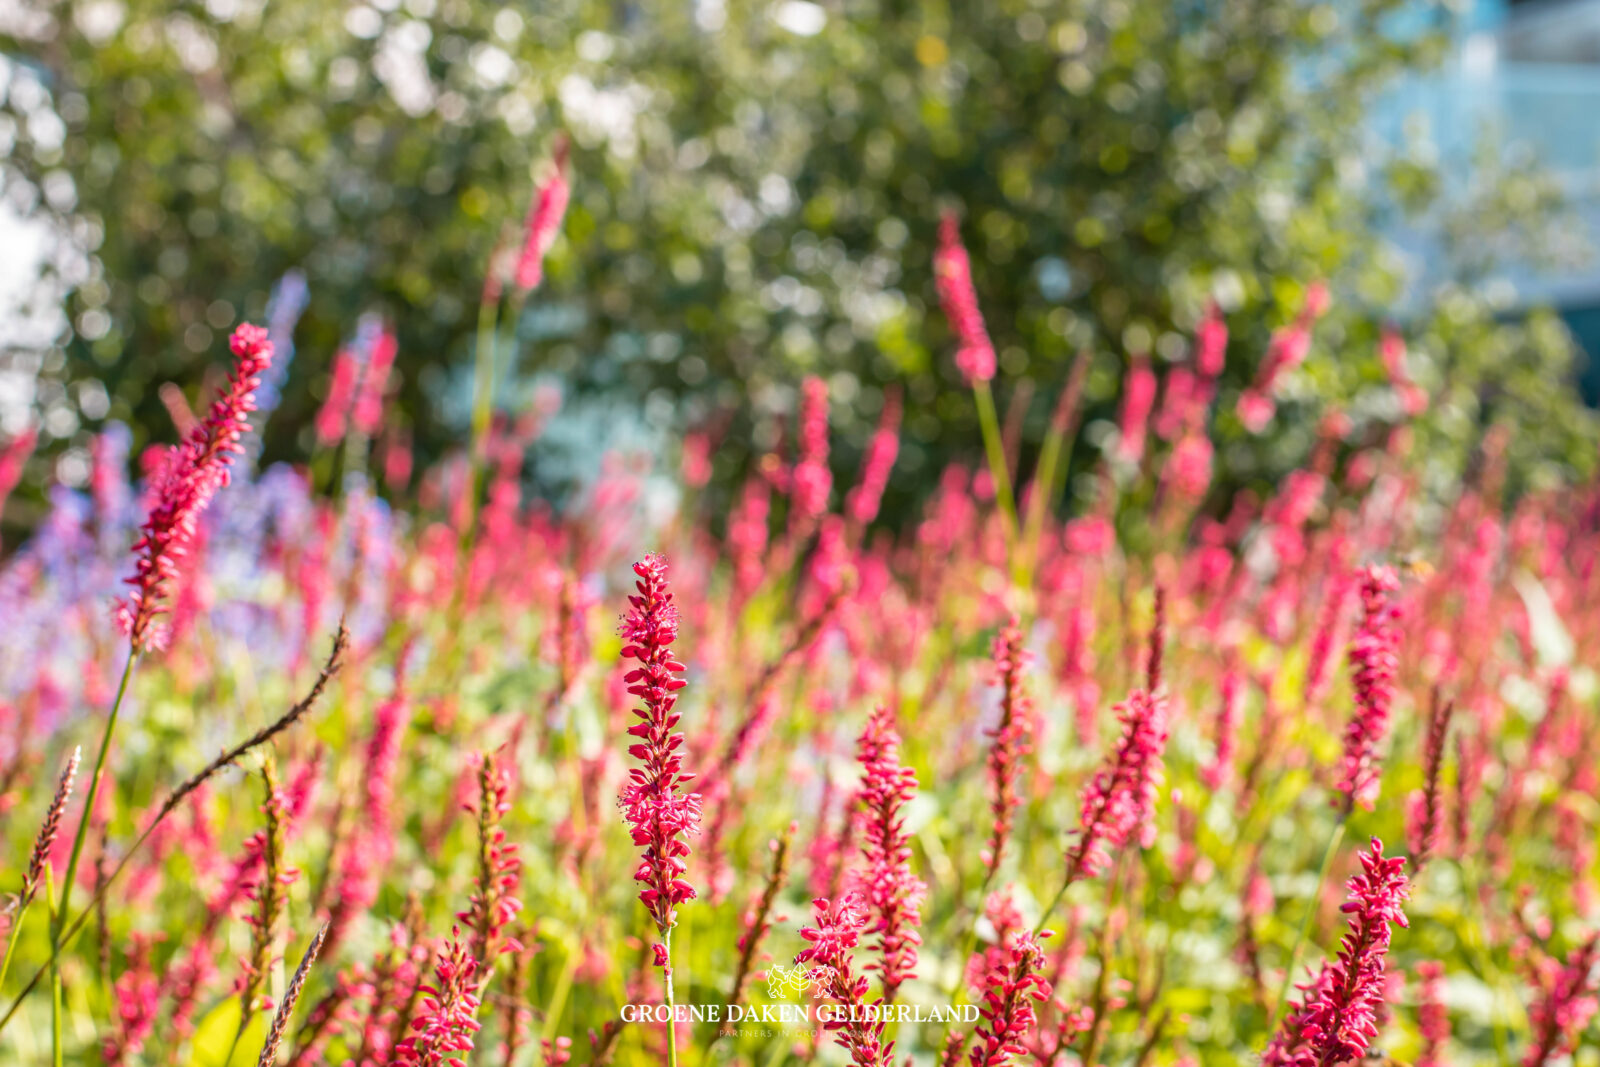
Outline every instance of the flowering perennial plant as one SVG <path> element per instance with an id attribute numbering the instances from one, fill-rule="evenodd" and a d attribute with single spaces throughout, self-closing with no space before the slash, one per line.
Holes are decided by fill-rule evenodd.
<path id="1" fill-rule="evenodd" d="M 1346 812 L 1357 805 L 1371 811 L 1379 788 L 1378 747 L 1387 732 L 1395 691 L 1395 680 L 1398 667 L 1398 628 L 1399 608 L 1390 601 L 1399 583 L 1393 571 L 1385 567 L 1368 567 L 1362 574 L 1360 585 L 1362 620 L 1349 651 L 1356 707 L 1346 727 L 1337 791 Z"/>
<path id="2" fill-rule="evenodd" d="M 980 1022 L 975 1034 L 976 1043 L 969 1053 L 970 1067 L 1003 1067 L 1028 1054 L 1027 1039 L 1037 1020 L 1034 1004 L 1047 1000 L 1050 994 L 1050 985 L 1040 973 L 1044 965 L 1044 954 L 1034 934 L 1023 932 L 1012 938 L 997 966 L 993 967 L 984 979 Z"/>
<path id="3" fill-rule="evenodd" d="M 514 279 L 517 289 L 524 291 L 536 289 L 543 279 L 544 261 L 557 236 L 571 196 L 569 174 L 569 143 L 563 136 L 556 145 L 553 172 L 539 190 L 530 207 L 524 229 L 524 240 L 516 265 Z"/>
<path id="4" fill-rule="evenodd" d="M 695 776 L 682 772 L 683 734 L 674 732 L 682 716 L 675 709 L 677 694 L 687 683 L 677 675 L 685 669 L 672 654 L 679 624 L 678 609 L 667 586 L 667 563 L 662 557 L 653 555 L 634 565 L 637 594 L 630 597 L 631 608 L 623 623 L 623 658 L 634 658 L 640 665 L 624 675 L 629 691 L 644 704 L 633 713 L 641 720 L 627 730 L 637 740 L 628 751 L 644 765 L 632 770 L 620 798 L 623 813 L 631 827 L 634 844 L 645 849 L 634 877 L 646 887 L 639 895 L 659 931 L 665 934 L 676 922 L 676 906 L 695 897 L 695 889 L 684 877 L 690 851 L 686 838 L 697 831 L 701 815 L 699 795 L 678 790 Z M 660 966 L 667 967 L 665 953 L 656 953 Z"/>
<path id="5" fill-rule="evenodd" d="M 918 957 L 920 910 L 926 887 L 911 870 L 912 855 L 911 840 L 905 829 L 905 806 L 916 798 L 917 780 L 914 770 L 899 763 L 900 740 L 891 710 L 881 706 L 872 716 L 857 743 L 857 758 L 864 775 L 857 797 L 859 826 L 857 833 L 865 866 L 861 879 L 861 892 L 871 912 L 868 932 L 876 936 L 877 959 L 864 969 L 879 973 L 884 1002 L 893 1003 L 901 983 L 914 976 Z"/>
<path id="6" fill-rule="evenodd" d="M 956 366 L 969 383 L 986 382 L 994 378 L 996 371 L 996 356 L 982 317 L 973 283 L 969 256 L 961 241 L 958 218 L 952 213 L 946 213 L 942 219 L 939 232 L 939 245 L 934 261 L 934 273 L 942 307 L 957 340 Z"/>
<path id="7" fill-rule="evenodd" d="M 1600 934 L 1595 934 L 1570 952 L 1563 964 L 1547 957 L 1537 965 L 1535 978 L 1539 996 L 1531 1008 L 1532 1040 L 1522 1063 L 1523 1067 L 1541 1067 L 1573 1049 L 1578 1035 L 1600 1009 L 1600 1000 L 1596 994 L 1597 979 L 1596 970 L 1600 965 Z"/>
<path id="8" fill-rule="evenodd" d="M 800 935 L 809 945 L 795 956 L 795 964 L 811 964 L 810 975 L 821 987 L 823 994 L 845 1009 L 833 1014 L 825 1024 L 825 1029 L 835 1033 L 856 1067 L 886 1067 L 893 1062 L 893 1042 L 884 1042 L 885 1023 L 882 1018 L 861 1010 L 868 1006 L 868 979 L 854 970 L 854 952 L 869 920 L 865 903 L 852 894 L 833 902 L 820 898 L 813 901 L 816 926 L 801 928 Z"/>
<path id="9" fill-rule="evenodd" d="M 500 820 L 511 811 L 509 773 L 490 752 L 478 758 L 477 796 L 466 805 L 466 810 L 475 816 L 478 841 L 478 874 L 469 909 L 456 917 L 471 931 L 470 949 L 474 960 L 483 961 L 482 981 L 486 984 L 495 960 L 503 953 L 520 951 L 521 945 L 506 933 L 523 906 L 517 896 L 521 867 L 517 846 L 508 842 Z"/>
<path id="10" fill-rule="evenodd" d="M 1416 964 L 1415 973 L 1420 982 L 1418 1017 L 1418 1029 L 1423 1042 L 1422 1052 L 1416 1062 L 1416 1067 L 1446 1067 L 1445 1048 L 1450 1036 L 1449 1010 L 1441 1001 L 1441 982 L 1445 969 L 1439 961 L 1425 960 Z"/>
<path id="11" fill-rule="evenodd" d="M 1012 829 L 1019 798 L 1017 788 L 1023 762 L 1031 750 L 1031 736 L 1034 711 L 1026 686 L 1025 672 L 1032 657 L 1023 645 L 1023 634 L 1014 615 L 995 638 L 992 655 L 996 682 L 1002 689 L 999 722 L 985 733 L 991 738 L 987 763 L 993 824 L 985 860 L 985 882 L 991 880 L 999 866 Z"/>
<path id="12" fill-rule="evenodd" d="M 1385 967 L 1391 939 L 1391 924 L 1408 925 L 1402 906 L 1409 892 L 1404 857 L 1385 857 L 1381 841 L 1372 838 L 1369 849 L 1358 853 L 1363 870 L 1349 881 L 1349 901 L 1341 908 L 1349 917 L 1349 926 L 1336 959 L 1328 963 L 1272 1043 L 1262 1063 L 1292 1064 L 1296 1067 L 1330 1067 L 1361 1059 L 1379 1032 L 1377 1021 L 1386 997 Z"/>
<path id="13" fill-rule="evenodd" d="M 1453 702 L 1444 699 L 1435 691 L 1427 722 L 1422 767 L 1424 786 L 1412 794 L 1408 802 L 1408 844 L 1411 850 L 1413 877 L 1419 873 L 1438 848 L 1443 818 L 1443 799 L 1440 792 L 1440 780 L 1448 731 L 1455 711 Z"/>
<path id="14" fill-rule="evenodd" d="M 1123 730 L 1111 755 L 1084 788 L 1080 798 L 1080 822 L 1073 842 L 1067 852 L 1064 888 L 1082 877 L 1097 878 L 1110 864 L 1110 852 L 1133 840 L 1146 849 L 1154 843 L 1156 828 L 1152 818 L 1163 777 L 1163 754 L 1168 734 L 1166 697 L 1159 689 L 1163 636 L 1159 624 L 1152 632 L 1148 671 L 1150 687 L 1135 690 L 1116 709 Z"/>
<path id="15" fill-rule="evenodd" d="M 164 648 L 168 636 L 157 617 L 165 611 L 170 584 L 176 579 L 195 536 L 199 516 L 220 488 L 228 485 L 231 457 L 242 452 L 241 440 L 255 405 L 254 395 L 262 373 L 270 366 L 273 351 L 264 328 L 242 323 L 229 340 L 236 362 L 226 390 L 184 443 L 167 452 L 153 487 L 153 504 L 135 547 L 136 573 L 126 581 L 133 589 L 116 607 L 117 624 L 136 651 Z"/>
<path id="16" fill-rule="evenodd" d="M 480 1002 L 478 993 L 477 962 L 471 955 L 457 930 L 453 930 L 450 938 L 434 965 L 434 982 L 419 986 L 420 1001 L 412 1027 L 413 1033 L 395 1046 L 397 1067 L 465 1067 L 467 1056 L 475 1048 L 475 1036 L 481 1027 L 477 1019 Z"/>

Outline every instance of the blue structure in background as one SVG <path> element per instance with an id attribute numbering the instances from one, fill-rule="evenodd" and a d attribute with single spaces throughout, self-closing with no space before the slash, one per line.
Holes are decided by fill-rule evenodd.
<path id="1" fill-rule="evenodd" d="M 1582 226 L 1590 255 L 1574 265 L 1535 271 L 1526 266 L 1509 265 L 1504 277 L 1515 286 L 1516 305 L 1547 304 L 1559 310 L 1588 358 L 1582 372 L 1581 388 L 1591 405 L 1600 401 L 1600 0 L 1478 0 L 1464 16 L 1454 55 L 1437 74 L 1407 80 L 1386 96 L 1373 118 L 1379 138 L 1397 147 L 1425 143 L 1448 182 L 1469 183 L 1486 138 L 1499 158 L 1530 157 L 1557 180 Z M 1430 247 L 1426 238 L 1401 233 L 1398 244 L 1418 268 L 1421 284 L 1429 282 Z"/>

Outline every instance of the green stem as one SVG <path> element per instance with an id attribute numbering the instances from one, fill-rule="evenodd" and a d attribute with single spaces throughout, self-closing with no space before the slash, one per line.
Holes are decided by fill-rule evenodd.
<path id="1" fill-rule="evenodd" d="M 1048 506 L 1054 496 L 1053 489 L 1056 468 L 1061 458 L 1064 434 L 1052 427 L 1043 444 L 1028 502 L 1021 549 L 1027 584 L 1031 586 L 1034 566 L 1037 560 L 1039 543 Z"/>
<path id="2" fill-rule="evenodd" d="M 1323 856 L 1315 889 L 1309 901 L 1280 986 L 1272 1018 L 1268 1030 L 1269 1042 L 1275 1033 L 1284 1013 L 1303 946 L 1309 935 L 1311 925 L 1320 903 L 1323 890 L 1332 867 L 1334 857 L 1342 841 L 1346 827 L 1347 813 L 1341 813 L 1330 836 Z"/>
<path id="3" fill-rule="evenodd" d="M 0 989 L 4 989 L 4 983 L 9 971 L 10 964 L 19 938 L 19 934 L 31 900 L 20 907 L 14 919 L 7 943 L 3 959 L 0 959 Z"/>
<path id="4" fill-rule="evenodd" d="M 1046 435 L 1032 484 L 1023 539 L 1027 582 L 1031 584 L 1046 515 L 1054 512 L 1071 461 L 1078 422 L 1078 410 L 1089 363 L 1089 349 L 1080 349 L 1069 372 Z"/>
<path id="5" fill-rule="evenodd" d="M 62 1067 L 63 1062 L 61 1032 L 62 998 L 62 988 L 58 969 L 53 957 L 51 963 L 52 1006 L 51 1025 L 53 1067 Z M 47 863 L 45 870 L 45 887 L 47 904 L 54 900 L 53 868 Z M 50 918 L 54 927 L 56 916 L 52 903 Z"/>
<path id="6" fill-rule="evenodd" d="M 986 379 L 972 383 L 990 472 L 995 486 L 996 498 L 1001 508 L 1009 547 L 1014 551 L 1017 532 L 1017 514 L 1006 457 L 991 389 Z"/>
<path id="7" fill-rule="evenodd" d="M 480 305 L 477 333 L 473 407 L 471 417 L 471 430 L 468 497 L 460 538 L 461 551 L 458 578 L 464 580 L 468 555 L 476 522 L 480 494 L 487 466 L 488 436 L 493 410 L 498 304 L 484 300 Z M 458 598 L 462 582 L 458 581 Z"/>
<path id="8" fill-rule="evenodd" d="M 567 998 L 569 994 L 578 960 L 577 954 L 563 941 L 564 958 L 562 968 L 549 1002 L 545 1006 L 543 1024 L 541 1030 L 541 1040 L 554 1041 Z"/>
<path id="9" fill-rule="evenodd" d="M 1038 922 L 1033 932 L 1034 936 L 1038 937 L 1044 929 L 1050 916 L 1059 905 L 1072 881 L 1070 873 L 1063 881 L 1049 903 L 1042 911 Z"/>
<path id="10" fill-rule="evenodd" d="M 51 929 L 51 943 L 53 951 L 51 962 L 54 997 L 52 1007 L 52 1039 L 54 1063 L 59 1067 L 62 1062 L 59 1027 L 60 1003 L 60 985 L 58 959 L 65 917 L 69 910 L 71 893 L 87 836 L 116 723 L 139 656 L 139 651 L 131 646 L 110 713 L 106 722 L 85 798 L 84 804 L 62 885 L 59 903 L 52 914 Z"/>
<path id="11" fill-rule="evenodd" d="M 675 1018 L 675 1004 L 672 971 L 672 930 L 669 926 L 664 932 L 663 944 L 667 961 L 664 973 L 666 1003 L 669 1009 L 669 1019 L 667 1026 L 669 1053 L 669 1067 L 677 1067 L 676 1023 Z"/>
<path id="12" fill-rule="evenodd" d="M 471 443 L 474 472 L 478 470 L 484 459 L 486 439 L 492 413 L 493 390 L 495 370 L 495 338 L 497 323 L 498 303 L 485 301 L 480 304 L 476 343 L 476 357 L 474 377 L 474 399 L 471 420 Z"/>

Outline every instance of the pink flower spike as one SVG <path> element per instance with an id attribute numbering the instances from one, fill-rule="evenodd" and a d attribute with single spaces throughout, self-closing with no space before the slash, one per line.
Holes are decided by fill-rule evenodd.
<path id="1" fill-rule="evenodd" d="M 1381 785 L 1377 748 L 1386 734 L 1395 688 L 1400 633 L 1397 624 L 1400 612 L 1390 597 L 1400 586 L 1392 568 L 1369 565 L 1362 573 L 1360 588 L 1363 618 L 1348 653 L 1356 706 L 1346 729 L 1335 802 L 1347 812 L 1358 806 L 1371 811 Z"/>
<path id="2" fill-rule="evenodd" d="M 1043 953 L 1033 934 L 1024 932 L 1016 935 L 984 979 L 980 1018 L 975 1034 L 976 1042 L 968 1056 L 971 1067 L 1005 1067 L 1013 1062 L 1012 1056 L 1027 1056 L 1028 1050 L 1024 1043 L 1037 1019 L 1034 1004 L 1049 998 L 1050 985 L 1039 973 L 1044 961 Z"/>
<path id="3" fill-rule="evenodd" d="M 1447 735 L 1454 712 L 1454 702 L 1442 699 L 1436 688 L 1428 720 L 1423 760 L 1424 786 L 1413 794 L 1408 803 L 1408 844 L 1412 852 L 1413 876 L 1420 871 L 1438 847 L 1443 816 L 1440 792 L 1440 778 Z"/>
<path id="4" fill-rule="evenodd" d="M 336 352 L 327 394 L 314 419 L 314 428 L 319 446 L 328 447 L 342 441 L 347 432 L 348 416 L 358 384 L 360 365 L 355 352 L 346 346 Z"/>
<path id="5" fill-rule="evenodd" d="M 7 499 L 21 479 L 26 462 L 31 455 L 37 442 L 37 428 L 30 426 L 10 439 L 0 451 L 0 513 L 2 513 Z"/>
<path id="6" fill-rule="evenodd" d="M 395 1047 L 397 1067 L 439 1067 L 464 1063 L 467 1057 L 455 1054 L 472 1052 L 480 1025 L 476 1020 L 479 1004 L 477 974 L 478 964 L 461 940 L 458 930 L 452 930 L 451 940 L 437 958 L 434 984 L 421 986 L 421 1006 L 412 1024 L 414 1033 Z"/>
<path id="7" fill-rule="evenodd" d="M 389 378 L 398 350 L 398 343 L 394 332 L 387 326 L 382 326 L 374 340 L 362 382 L 351 412 L 351 420 L 356 431 L 368 438 L 375 436 L 381 427 L 385 394 Z"/>
<path id="8" fill-rule="evenodd" d="M 1148 671 L 1150 688 L 1133 690 L 1126 701 L 1116 707 L 1123 729 L 1113 754 L 1085 786 L 1080 801 L 1080 825 L 1067 854 L 1066 885 L 1082 877 L 1097 877 L 1110 864 L 1110 852 L 1135 838 L 1144 848 L 1155 842 L 1154 806 L 1163 778 L 1163 752 L 1168 735 L 1166 694 L 1159 689 L 1163 637 L 1158 597 L 1157 624 L 1152 632 Z"/>
<path id="9" fill-rule="evenodd" d="M 1350 918 L 1337 958 L 1328 965 L 1286 1020 L 1261 1059 L 1264 1065 L 1279 1064 L 1300 1067 L 1328 1067 L 1360 1061 L 1378 1032 L 1377 1017 L 1386 995 L 1385 966 L 1391 938 L 1391 924 L 1408 925 L 1402 906 L 1409 892 L 1403 857 L 1385 857 L 1381 840 L 1373 838 L 1368 849 L 1358 854 L 1363 870 L 1349 881 L 1349 899 L 1340 909 Z"/>
<path id="10" fill-rule="evenodd" d="M 1420 982 L 1419 1003 L 1417 1011 L 1417 1027 L 1423 1042 L 1423 1050 L 1416 1062 L 1416 1067 L 1447 1067 L 1444 1051 L 1450 1036 L 1449 1011 L 1441 1001 L 1441 983 L 1444 972 L 1443 965 L 1436 961 L 1424 961 L 1416 964 L 1415 971 Z"/>
<path id="11" fill-rule="evenodd" d="M 665 932 L 676 923 L 676 905 L 695 897 L 695 888 L 683 878 L 690 849 L 685 839 L 698 830 L 702 811 L 698 793 L 679 793 L 679 787 L 695 776 L 681 772 L 683 735 L 673 732 L 681 716 L 675 711 L 676 693 L 687 684 L 677 675 L 686 668 L 673 657 L 671 646 L 677 637 L 678 611 L 667 585 L 667 564 L 663 557 L 651 554 L 633 567 L 639 581 L 621 631 L 625 643 L 620 656 L 637 660 L 640 665 L 623 676 L 630 693 L 640 698 L 644 706 L 633 713 L 641 720 L 627 730 L 637 740 L 628 750 L 643 766 L 632 769 L 619 799 L 635 845 L 644 850 L 634 878 L 647 887 L 639 894 L 659 931 Z"/>
<path id="12" fill-rule="evenodd" d="M 829 393 L 826 381 L 813 376 L 806 378 L 802 386 L 798 420 L 799 436 L 799 457 L 792 473 L 791 490 L 793 513 L 790 522 L 791 528 L 809 533 L 817 520 L 827 509 L 833 481 L 828 463 L 829 445 L 828 433 Z"/>
<path id="13" fill-rule="evenodd" d="M 1600 1007 L 1595 994 L 1595 969 L 1600 960 L 1600 934 L 1594 934 L 1583 944 L 1571 952 L 1563 966 L 1547 957 L 1541 961 L 1534 975 L 1540 994 L 1529 1013 L 1533 1029 L 1532 1042 L 1523 1061 L 1523 1067 L 1544 1067 L 1556 1058 L 1574 1049 L 1577 1038 Z"/>
<path id="14" fill-rule="evenodd" d="M 869 525 L 877 516 L 883 493 L 886 487 L 899 450 L 899 426 L 901 415 L 901 405 L 898 391 L 891 391 L 886 397 L 878 427 L 869 443 L 862 463 L 860 481 L 847 495 L 845 510 L 850 521 L 858 527 Z"/>
<path id="15" fill-rule="evenodd" d="M 491 752 L 477 757 L 477 794 L 465 809 L 476 817 L 478 841 L 477 883 L 468 910 L 456 916 L 471 930 L 471 953 L 483 966 L 482 981 L 487 982 L 495 961 L 502 953 L 515 951 L 520 947 L 507 931 L 523 907 L 516 896 L 520 883 L 521 862 L 517 845 L 508 842 L 500 821 L 511 810 L 510 795 L 511 781 L 509 772 Z"/>
<path id="16" fill-rule="evenodd" d="M 1195 346 L 1195 362 L 1198 373 L 1204 378 L 1213 379 L 1219 376 L 1224 368 L 1228 331 L 1217 304 L 1213 301 L 1209 304 L 1205 315 L 1196 329 Z"/>
<path id="17" fill-rule="evenodd" d="M 837 1003 L 840 1009 L 832 1013 L 824 1028 L 839 1035 L 839 1039 L 849 1053 L 854 1067 L 886 1067 L 893 1063 L 893 1043 L 883 1043 L 884 1021 L 867 1011 L 868 979 L 854 972 L 853 952 L 868 921 L 865 904 L 855 895 L 847 895 L 834 903 L 820 898 L 813 901 L 816 926 L 801 928 L 800 935 L 809 945 L 795 956 L 795 964 L 813 964 L 808 975 L 820 984 L 822 993 Z"/>
<path id="18" fill-rule="evenodd" d="M 1144 453 L 1149 420 L 1157 392 L 1157 379 L 1147 356 L 1140 354 L 1134 356 L 1125 382 L 1119 424 L 1119 452 L 1124 460 L 1136 464 L 1142 459 Z"/>
<path id="19" fill-rule="evenodd" d="M 556 238 L 570 199 L 570 185 L 568 173 L 569 145 L 565 135 L 560 135 L 554 150 L 554 172 L 540 188 L 530 208 L 525 225 L 524 243 L 516 265 L 514 281 L 517 288 L 525 292 L 538 287 L 542 280 L 545 259 Z"/>
<path id="20" fill-rule="evenodd" d="M 899 763 L 900 738 L 894 727 L 894 715 L 889 709 L 880 705 L 857 742 L 857 758 L 864 776 L 857 798 L 858 834 L 866 867 L 861 886 L 872 915 L 870 932 L 876 935 L 879 960 L 865 967 L 880 972 L 884 1002 L 893 1003 L 901 983 L 914 976 L 918 957 L 920 908 L 927 886 L 911 872 L 911 840 L 904 828 L 904 807 L 916 797 L 917 780 L 913 770 Z"/>
<path id="21" fill-rule="evenodd" d="M 956 365 L 970 386 L 991 380 L 996 371 L 996 356 L 980 311 L 973 283 L 969 256 L 960 239 L 959 223 L 954 213 L 947 212 L 941 220 L 938 249 L 934 257 L 935 282 L 944 312 L 957 341 Z"/>
<path id="22" fill-rule="evenodd" d="M 986 761 L 993 823 L 984 859 L 987 878 L 992 879 L 1001 862 L 1020 800 L 1017 789 L 1017 781 L 1024 761 L 1031 748 L 1033 708 L 1024 677 L 1032 657 L 1023 645 L 1023 636 L 1017 617 L 1013 615 L 995 639 L 992 656 L 995 684 L 1002 688 L 999 722 L 985 732 L 991 743 Z"/>
<path id="23" fill-rule="evenodd" d="M 153 503 L 134 548 L 136 560 L 135 574 L 126 580 L 133 592 L 116 603 L 115 616 L 120 630 L 129 638 L 135 652 L 166 647 L 167 633 L 156 621 L 167 609 L 165 600 L 194 539 L 199 517 L 216 493 L 229 483 L 231 458 L 244 450 L 240 442 L 252 411 L 261 374 L 270 366 L 273 350 L 265 329 L 246 323 L 237 328 L 229 341 L 237 361 L 225 392 L 216 400 L 207 416 L 183 443 L 168 450 L 153 484 Z"/>

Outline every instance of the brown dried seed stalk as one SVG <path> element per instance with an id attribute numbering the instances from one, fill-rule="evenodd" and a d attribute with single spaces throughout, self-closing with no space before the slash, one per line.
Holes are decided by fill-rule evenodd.
<path id="1" fill-rule="evenodd" d="M 773 857 L 763 892 L 751 922 L 742 939 L 741 953 L 730 997 L 729 1003 L 740 1003 L 745 986 L 761 942 L 771 925 L 769 918 L 772 909 L 787 880 L 787 860 L 791 837 L 787 833 L 774 840 Z"/>
<path id="2" fill-rule="evenodd" d="M 59 831 L 65 807 L 69 799 L 81 757 L 81 746 L 75 747 L 61 774 L 56 791 L 38 832 L 16 906 L 18 913 L 27 906 L 36 894 L 42 878 L 45 863 Z"/>
<path id="3" fill-rule="evenodd" d="M 255 889 L 255 906 L 252 921 L 251 951 L 245 966 L 244 982 L 240 994 L 241 1012 L 240 1033 L 247 1027 L 257 1008 L 257 1001 L 273 958 L 279 921 L 284 909 L 286 877 L 293 878 L 284 867 L 284 826 L 286 819 L 285 805 L 276 774 L 275 762 L 269 756 L 262 765 L 261 774 L 265 799 L 262 809 L 266 817 L 266 825 L 261 838 L 262 873 Z"/>
<path id="4" fill-rule="evenodd" d="M 291 1016 L 302 991 L 310 969 L 320 950 L 328 931 L 326 923 L 313 938 L 292 979 L 275 1016 L 256 1067 L 271 1067 L 277 1062 L 284 1034 Z"/>

